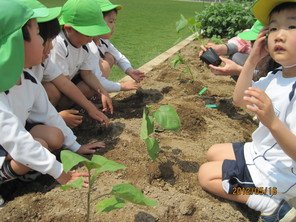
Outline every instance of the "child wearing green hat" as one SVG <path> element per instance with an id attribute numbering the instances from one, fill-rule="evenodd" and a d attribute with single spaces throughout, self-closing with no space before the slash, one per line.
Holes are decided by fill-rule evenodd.
<path id="1" fill-rule="evenodd" d="M 230 57 L 226 58 L 220 57 L 220 58 L 225 65 L 223 66 L 217 66 L 209 65 L 213 73 L 217 75 L 228 75 L 232 76 L 236 81 L 247 58 L 251 51 L 253 42 L 255 41 L 259 33 L 264 26 L 257 20 L 250 29 L 248 29 L 238 34 L 238 36 L 232 38 L 225 44 L 219 44 L 209 43 L 205 46 L 201 46 L 202 51 L 199 54 L 199 56 L 208 48 L 212 47 L 219 56 L 227 55 Z M 255 71 L 253 80 L 258 80 L 260 76 L 257 75 L 259 71 Z"/>
<path id="2" fill-rule="evenodd" d="M 104 88 L 96 77 L 92 72 L 94 63 L 93 58 L 87 45 L 87 44 L 93 40 L 93 36 L 104 34 L 110 32 L 110 30 L 103 19 L 99 4 L 93 0 L 86 0 L 82 1 L 78 0 L 68 0 L 62 8 L 61 16 L 59 19 L 60 25 L 63 26 L 62 30 L 54 40 L 52 54 L 50 58 L 54 64 L 58 66 L 66 77 L 73 81 L 86 97 L 90 98 L 100 92 L 104 110 L 105 111 L 109 110 L 113 114 L 113 109 L 112 102 L 107 91 Z M 59 106 L 65 107 L 73 104 L 63 97 L 63 102 L 59 102 Z"/>
<path id="3" fill-rule="evenodd" d="M 121 5 L 112 4 L 109 0 L 95 0 L 100 4 L 106 24 L 110 27 L 111 32 L 107 34 L 94 37 L 94 42 L 90 43 L 89 46 L 92 52 L 96 57 L 99 62 L 100 66 L 99 67 L 95 66 L 94 72 L 99 79 L 101 83 L 105 88 L 109 92 L 135 90 L 139 88 L 135 82 L 140 82 L 146 77 L 145 73 L 137 69 L 133 69 L 131 64 L 129 60 L 121 53 L 114 46 L 109 40 L 112 36 L 114 32 L 115 28 L 115 23 L 117 16 L 118 10 L 122 9 Z M 129 81 L 118 83 L 108 80 L 110 76 L 112 68 L 115 64 L 119 66 L 122 71 L 131 77 L 134 81 Z"/>
<path id="4" fill-rule="evenodd" d="M 209 192 L 224 198 L 246 204 L 252 209 L 261 212 L 261 220 L 267 222 L 283 221 L 287 222 L 296 221 L 296 209 L 288 201 L 296 196 L 296 151 L 295 147 L 296 141 L 296 55 L 296 0 L 291 1 L 275 0 L 259 0 L 253 4 L 253 13 L 261 23 L 268 27 L 259 34 L 251 52 L 245 64 L 237 82 L 234 93 L 234 103 L 246 108 L 257 115 L 260 122 L 259 126 L 252 136 L 252 142 L 217 144 L 209 149 L 207 156 L 209 161 L 201 166 L 199 172 L 199 180 L 202 187 Z M 282 66 L 268 73 L 267 76 L 254 83 L 252 79 L 253 73 L 259 61 L 268 54 Z"/>
<path id="5" fill-rule="evenodd" d="M 0 0 L 0 19 L 1 23 L 0 34 L 0 50 L 1 54 L 0 65 L 0 75 L 2 80 L 0 84 L 0 176 L 0 183 L 16 178 L 18 178 L 31 170 L 34 170 L 44 174 L 48 174 L 55 178 L 59 183 L 64 184 L 74 181 L 80 176 L 87 177 L 88 173 L 79 173 L 74 171 L 65 173 L 62 165 L 50 151 L 62 146 L 75 152 L 82 153 L 94 153 L 94 148 L 98 147 L 98 143 L 83 145 L 78 144 L 72 131 L 67 127 L 62 119 L 48 100 L 47 94 L 39 81 L 35 79 L 29 68 L 40 63 L 41 63 L 43 51 L 43 41 L 40 36 L 36 17 L 46 17 L 48 14 L 48 8 L 35 8 L 34 11 L 21 2 L 14 0 Z M 27 120 L 30 123 L 44 123 L 43 128 L 39 131 L 46 130 L 48 133 L 47 138 L 43 137 L 39 137 L 33 138 L 24 126 Z"/>
<path id="6" fill-rule="evenodd" d="M 60 30 L 59 22 L 57 18 L 59 15 L 62 7 L 55 7 L 53 8 L 48 8 L 49 12 L 49 16 L 42 18 L 38 18 L 37 20 L 40 32 L 40 34 L 44 41 L 44 46 L 42 63 L 36 66 L 33 66 L 31 69 L 37 78 L 44 86 L 49 98 L 50 102 L 55 106 L 57 105 L 60 99 L 62 94 L 63 94 L 79 105 L 87 111 L 92 118 L 98 121 L 104 121 L 108 126 L 108 119 L 103 113 L 98 110 L 94 104 L 87 99 L 77 87 L 74 83 L 64 76 L 58 67 L 52 63 L 52 61 L 48 58 L 50 51 L 52 48 L 52 40 L 59 34 Z M 78 110 L 63 110 L 59 112 L 59 113 L 65 121 L 67 125 L 71 128 L 75 127 L 81 123 L 83 118 L 81 115 L 77 115 Z M 37 1 L 27 0 L 20 0 L 32 8 L 41 7 L 46 7 Z"/>

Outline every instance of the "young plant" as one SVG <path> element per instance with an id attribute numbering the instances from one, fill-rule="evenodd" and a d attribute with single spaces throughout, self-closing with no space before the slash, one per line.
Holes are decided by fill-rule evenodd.
<path id="1" fill-rule="evenodd" d="M 195 39 L 198 40 L 200 39 L 200 35 L 202 31 L 201 28 L 201 22 L 196 21 L 195 18 L 191 17 L 189 18 L 185 18 L 181 13 L 180 17 L 182 17 L 176 23 L 176 29 L 177 33 L 179 33 L 186 28 L 193 34 Z"/>
<path id="2" fill-rule="evenodd" d="M 173 58 L 171 62 L 172 62 L 174 70 L 181 62 L 181 64 L 185 64 L 187 68 L 181 72 L 183 73 L 187 73 L 189 72 L 191 76 L 192 80 L 191 78 L 192 83 L 195 79 L 194 80 L 194 76 L 190 67 L 187 61 L 184 59 L 183 58 L 181 54 L 182 53 L 178 53 L 178 56 L 174 58 Z M 180 73 L 179 78 L 180 80 L 181 75 Z"/>
<path id="3" fill-rule="evenodd" d="M 140 138 L 145 142 L 147 149 L 148 154 L 150 158 L 154 161 L 155 161 L 158 156 L 158 154 L 157 154 L 160 150 L 158 141 L 154 138 L 150 137 L 149 136 L 156 131 L 157 131 L 154 126 L 156 121 L 161 127 L 166 130 L 170 130 L 175 131 L 179 130 L 180 126 L 181 126 L 179 117 L 177 113 L 173 107 L 168 105 L 162 105 L 155 111 L 152 110 L 154 109 L 150 106 L 146 106 L 143 111 L 143 115 L 141 129 Z"/>
<path id="4" fill-rule="evenodd" d="M 113 197 L 97 202 L 96 207 L 96 213 L 107 212 L 112 210 L 119 209 L 125 206 L 125 201 L 131 202 L 135 204 L 146 206 L 156 206 L 158 203 L 155 201 L 144 197 L 141 191 L 140 191 L 130 184 L 120 184 L 116 185 L 112 188 L 111 192 L 103 194 L 95 198 L 91 198 L 91 192 L 93 189 L 94 183 L 98 176 L 100 172 L 109 171 L 114 172 L 121 169 L 125 169 L 126 167 L 120 164 L 113 161 L 109 160 L 102 156 L 98 155 L 93 155 L 91 160 L 72 152 L 64 149 L 61 153 L 61 158 L 65 172 L 67 172 L 75 166 L 80 163 L 86 166 L 89 174 L 88 180 L 89 184 L 86 201 L 87 203 L 87 215 L 86 222 L 90 221 L 90 209 L 91 203 L 100 198 L 107 196 L 113 196 Z M 84 182 L 81 176 L 80 178 L 73 182 L 69 184 L 60 187 L 64 190 L 71 188 L 81 189 Z"/>

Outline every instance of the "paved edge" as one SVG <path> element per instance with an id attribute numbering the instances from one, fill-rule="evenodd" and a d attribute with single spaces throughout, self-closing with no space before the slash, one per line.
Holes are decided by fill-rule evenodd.
<path id="1" fill-rule="evenodd" d="M 192 35 L 183 40 L 176 45 L 164 52 L 159 55 L 153 59 L 146 63 L 140 67 L 138 69 L 146 73 L 147 73 L 153 69 L 156 66 L 160 64 L 166 60 L 168 58 L 190 43 L 190 42 L 194 40 L 194 36 L 197 34 L 192 34 Z M 118 81 L 119 82 L 123 82 L 128 81 L 133 79 L 131 77 L 127 75 Z M 109 93 L 111 97 L 112 97 L 118 94 L 120 92 L 116 92 L 112 93 Z"/>

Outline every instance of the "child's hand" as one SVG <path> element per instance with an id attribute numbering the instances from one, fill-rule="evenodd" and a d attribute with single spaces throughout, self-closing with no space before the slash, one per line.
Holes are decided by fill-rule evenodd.
<path id="1" fill-rule="evenodd" d="M 133 81 L 127 81 L 125 82 L 124 82 L 120 84 L 121 86 L 121 91 L 137 90 L 139 88 L 137 84 Z"/>
<path id="2" fill-rule="evenodd" d="M 103 113 L 100 111 L 94 106 L 91 110 L 88 110 L 88 113 L 90 117 L 100 122 L 104 122 L 106 127 L 110 126 L 109 125 L 109 120 L 107 116 Z"/>
<path id="3" fill-rule="evenodd" d="M 97 147 L 98 148 L 105 148 L 105 144 L 102 140 L 101 142 L 97 142 L 95 143 L 82 145 L 78 150 L 77 153 L 80 154 L 91 154 L 95 153 Z"/>
<path id="4" fill-rule="evenodd" d="M 137 82 L 141 82 L 143 79 L 147 77 L 147 75 L 143 72 L 139 70 L 131 69 L 133 68 L 129 68 L 126 70 L 126 74 L 128 75 Z"/>
<path id="5" fill-rule="evenodd" d="M 80 112 L 77 110 L 64 110 L 60 112 L 59 113 L 59 114 L 63 119 L 68 127 L 73 128 L 77 126 L 82 123 L 83 117 L 79 115 L 76 115 Z"/>
<path id="6" fill-rule="evenodd" d="M 255 41 L 250 54 L 248 58 L 249 59 L 251 60 L 251 63 L 258 64 L 258 62 L 262 59 L 268 54 L 268 50 L 266 42 L 267 39 L 266 34 L 268 33 L 268 29 L 266 26 L 265 29 L 264 27 L 260 33 L 259 33 L 257 38 L 256 41 Z"/>
<path id="7" fill-rule="evenodd" d="M 76 180 L 80 177 L 83 177 L 84 182 L 83 187 L 87 188 L 88 186 L 88 179 L 89 175 L 88 173 L 78 172 L 74 171 L 70 171 L 66 173 L 63 171 L 61 175 L 56 179 L 59 183 L 63 185 L 68 184 Z"/>
<path id="8" fill-rule="evenodd" d="M 272 125 L 274 120 L 277 118 L 274 111 L 273 105 L 271 100 L 265 92 L 258 88 L 250 87 L 245 91 L 245 95 L 243 99 L 251 104 L 246 106 L 248 110 L 254 112 L 257 116 L 260 122 L 268 128 Z"/>
<path id="9" fill-rule="evenodd" d="M 233 76 L 238 76 L 240 73 L 242 69 L 242 66 L 239 65 L 233 61 L 232 60 L 221 57 L 220 58 L 225 65 L 226 66 L 215 66 L 210 64 L 209 67 L 210 67 L 212 72 L 216 75 Z"/>
<path id="10" fill-rule="evenodd" d="M 107 94 L 108 95 L 104 94 L 101 94 L 101 98 L 103 107 L 103 111 L 107 111 L 110 110 L 110 113 L 113 114 L 113 108 L 112 101 L 109 95 Z"/>
<path id="11" fill-rule="evenodd" d="M 204 46 L 202 45 L 200 46 L 201 50 L 199 53 L 199 58 L 208 48 L 212 48 L 218 55 L 226 55 L 227 53 L 227 46 L 225 44 L 221 44 L 207 43 L 208 44 Z"/>

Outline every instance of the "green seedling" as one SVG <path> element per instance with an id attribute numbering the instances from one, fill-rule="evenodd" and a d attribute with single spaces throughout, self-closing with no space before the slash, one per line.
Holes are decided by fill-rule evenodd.
<path id="1" fill-rule="evenodd" d="M 148 136 L 159 130 L 154 128 L 155 122 L 165 130 L 167 130 L 178 131 L 181 125 L 179 117 L 177 113 L 173 107 L 168 105 L 162 105 L 155 111 L 152 110 L 154 109 L 150 106 L 146 106 L 143 111 L 143 115 L 141 128 L 140 137 L 145 143 L 147 148 L 147 151 L 150 158 L 154 161 L 158 158 L 158 153 L 160 150 L 158 141 L 154 138 Z"/>
<path id="2" fill-rule="evenodd" d="M 181 72 L 183 73 L 187 73 L 189 72 L 191 76 L 192 80 L 191 78 L 192 83 L 195 79 L 194 80 L 194 76 L 190 67 L 187 61 L 184 59 L 183 58 L 181 54 L 182 53 L 178 53 L 178 56 L 172 59 L 173 68 L 176 69 L 177 67 L 180 63 L 186 65 L 187 68 Z M 181 77 L 181 73 L 179 76 L 179 80 Z"/>
<path id="3" fill-rule="evenodd" d="M 97 202 L 96 207 L 96 213 L 108 212 L 112 210 L 119 209 L 125 206 L 125 200 L 135 204 L 146 206 L 155 206 L 159 204 L 155 201 L 144 197 L 141 191 L 136 188 L 130 184 L 120 184 L 116 185 L 112 188 L 111 192 L 103 194 L 95 198 L 91 198 L 91 192 L 93 189 L 94 183 L 97 178 L 101 172 L 107 171 L 114 172 L 118 170 L 125 169 L 126 167 L 120 164 L 113 161 L 109 160 L 102 156 L 98 155 L 94 155 L 90 160 L 84 157 L 72 152 L 68 150 L 63 150 L 61 153 L 61 158 L 65 172 L 67 172 L 77 165 L 77 164 L 82 163 L 87 169 L 89 174 L 88 181 L 89 185 L 87 195 L 86 204 L 87 215 L 86 222 L 90 221 L 90 211 L 91 203 L 100 198 L 107 196 L 114 196 Z M 81 189 L 84 183 L 83 179 L 81 176 L 80 178 L 69 184 L 60 187 L 64 190 L 71 188 Z"/>
<path id="4" fill-rule="evenodd" d="M 181 14 L 180 16 L 181 18 L 176 23 L 176 29 L 177 33 L 179 33 L 183 30 L 187 28 L 193 35 L 194 33 L 194 37 L 196 40 L 200 39 L 201 27 L 201 22 L 197 22 L 195 18 L 194 17 L 186 18 Z"/>

